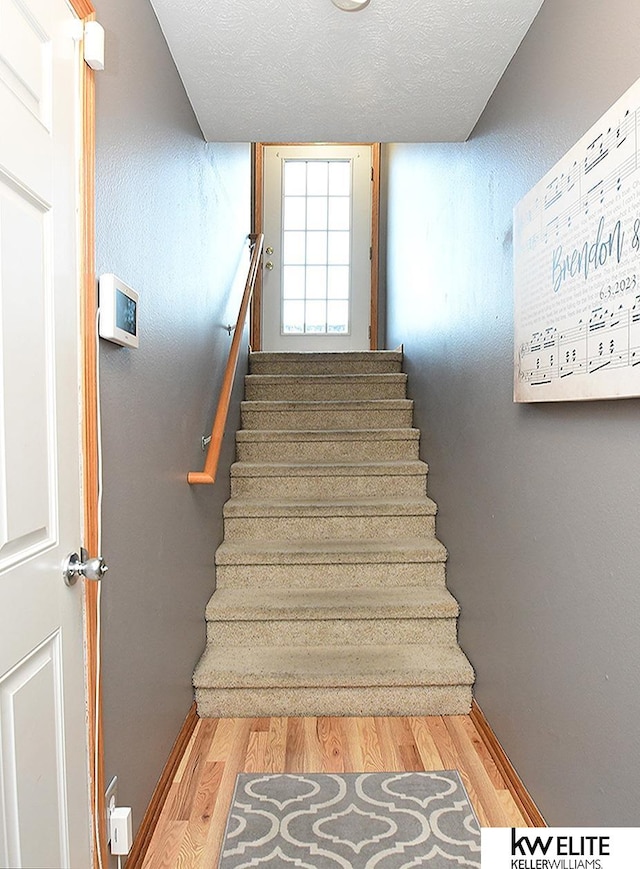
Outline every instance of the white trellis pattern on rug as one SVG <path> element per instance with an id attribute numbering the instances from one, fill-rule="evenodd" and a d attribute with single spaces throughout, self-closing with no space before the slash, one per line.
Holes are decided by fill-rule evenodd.
<path id="1" fill-rule="evenodd" d="M 248 869 L 252 867 L 315 869 L 405 869 L 427 865 L 431 869 L 448 869 L 453 866 L 480 868 L 480 832 L 478 823 L 457 771 L 345 774 L 239 774 L 218 869 Z"/>

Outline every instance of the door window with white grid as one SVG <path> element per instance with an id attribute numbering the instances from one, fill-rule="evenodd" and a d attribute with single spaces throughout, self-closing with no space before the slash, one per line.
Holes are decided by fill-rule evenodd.
<path id="1" fill-rule="evenodd" d="M 352 350 L 368 348 L 371 299 L 371 146 L 287 146 L 264 147 L 263 223 L 265 236 L 263 283 L 262 347 L 274 350 Z"/>
<path id="2" fill-rule="evenodd" d="M 348 333 L 350 326 L 349 308 L 351 243 L 351 162 L 343 160 L 284 160 L 284 206 L 282 256 L 282 333 Z"/>

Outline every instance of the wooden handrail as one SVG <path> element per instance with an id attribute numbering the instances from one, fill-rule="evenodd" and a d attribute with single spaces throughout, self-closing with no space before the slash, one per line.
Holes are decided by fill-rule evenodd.
<path id="1" fill-rule="evenodd" d="M 204 467 L 203 472 L 188 472 L 187 479 L 189 484 L 213 484 L 215 481 L 231 397 L 245 322 L 254 289 L 264 242 L 264 234 L 249 234 L 252 251 L 248 275 L 237 320 L 225 371 Z"/>

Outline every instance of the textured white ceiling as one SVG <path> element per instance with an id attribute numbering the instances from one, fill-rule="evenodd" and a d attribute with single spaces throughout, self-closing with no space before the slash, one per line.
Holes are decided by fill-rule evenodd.
<path id="1" fill-rule="evenodd" d="M 210 141 L 379 141 L 408 142 L 463 141 L 468 137 L 500 78 L 542 4 L 542 0 L 373 0 L 360 12 L 343 12 L 327 0 L 151 0 L 206 139 Z"/>

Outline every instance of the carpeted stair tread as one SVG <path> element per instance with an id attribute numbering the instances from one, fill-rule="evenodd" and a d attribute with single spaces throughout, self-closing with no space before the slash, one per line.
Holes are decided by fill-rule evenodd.
<path id="1" fill-rule="evenodd" d="M 348 383 L 364 379 L 374 382 L 407 382 L 409 376 L 403 372 L 396 372 L 378 373 L 374 372 L 364 374 L 336 373 L 313 375 L 295 373 L 286 375 L 272 374 L 245 374 L 245 382 L 271 381 L 278 382 L 332 381 Z"/>
<path id="2" fill-rule="evenodd" d="M 295 540 L 224 542 L 216 550 L 216 561 L 217 565 L 230 564 L 320 564 L 351 563 L 380 563 L 445 562 L 448 555 L 443 544 L 434 537 L 420 538 L 400 538 L 392 540 Z"/>
<path id="3" fill-rule="evenodd" d="M 381 428 L 380 423 L 398 426 L 399 420 L 371 420 L 369 425 L 357 428 L 343 420 L 330 425 L 326 419 L 307 419 L 307 423 L 283 429 L 281 422 L 269 417 L 272 422 L 262 428 L 251 428 L 238 431 L 236 438 L 236 460 L 241 461 L 260 461 L 300 463 L 310 462 L 321 463 L 359 461 L 417 460 L 419 456 L 419 430 L 410 427 L 410 420 L 403 420 L 405 427 Z"/>
<path id="4" fill-rule="evenodd" d="M 471 685 L 474 680 L 473 669 L 459 647 L 452 645 L 385 645 L 375 646 L 286 646 L 250 648 L 245 646 L 222 647 L 208 646 L 194 672 L 193 683 L 196 688 L 321 687 L 343 687 Z"/>
<path id="5" fill-rule="evenodd" d="M 249 354 L 249 368 L 251 373 L 293 373 L 297 372 L 318 373 L 354 373 L 397 372 L 401 370 L 403 355 L 401 351 L 369 351 L 316 353 L 312 352 L 280 352 L 258 351 Z"/>
<path id="6" fill-rule="evenodd" d="M 396 410 L 413 410 L 413 400 L 404 399 L 370 399 L 314 401 L 282 400 L 275 401 L 245 400 L 241 402 L 241 411 L 262 412 L 266 413 L 273 412 L 310 412 L 326 413 L 332 411 L 350 411 L 355 412 L 373 410 L 383 411 Z"/>
<path id="7" fill-rule="evenodd" d="M 275 477 L 288 476 L 292 477 L 341 476 L 420 476 L 428 473 L 428 465 L 421 461 L 362 462 L 338 463 L 318 463 L 300 462 L 296 463 L 250 462 L 240 461 L 231 465 L 231 477 Z"/>
<path id="8" fill-rule="evenodd" d="M 406 384 L 408 377 L 405 373 L 400 373 L 331 374 L 298 374 L 290 375 L 268 374 L 250 374 L 245 376 L 245 386 L 252 386 L 259 384 L 264 384 L 285 386 L 299 384 L 319 385 L 330 382 L 351 385 L 362 382 L 366 382 L 374 384 L 386 384 L 391 383 Z"/>
<path id="9" fill-rule="evenodd" d="M 348 350 L 324 351 L 319 353 L 315 351 L 252 351 L 249 358 L 251 363 L 263 361 L 284 361 L 290 364 L 300 361 L 312 360 L 326 363 L 336 360 L 342 360 L 355 361 L 359 359 L 367 361 L 386 359 L 396 361 L 401 364 L 403 360 L 403 354 L 401 349 L 395 350 L 358 350 L 352 351 Z"/>
<path id="10" fill-rule="evenodd" d="M 245 379 L 245 399 L 264 401 L 274 400 L 305 401 L 405 399 L 407 390 L 407 375 L 400 373 L 377 374 L 363 373 L 361 374 L 302 374 L 296 375 L 274 374 L 257 374 L 247 375 Z"/>
<path id="11" fill-rule="evenodd" d="M 246 429 L 287 429 L 298 430 L 321 429 L 329 430 L 342 429 L 362 429 L 411 427 L 413 420 L 413 402 L 403 397 L 402 399 L 379 399 L 306 401 L 242 401 L 241 406 L 241 417 L 242 427 Z"/>
<path id="12" fill-rule="evenodd" d="M 357 441 L 390 440 L 419 440 L 420 434 L 419 429 L 408 427 L 395 428 L 367 429 L 301 430 L 281 429 L 277 430 L 267 429 L 241 429 L 236 434 L 237 443 L 250 442 L 297 442 L 301 440 L 319 442 L 337 440 Z"/>
<path id="13" fill-rule="evenodd" d="M 224 504 L 223 513 L 225 517 L 298 517 L 351 516 L 407 516 L 424 515 L 431 516 L 437 514 L 437 506 L 434 501 L 426 497 L 412 499 L 404 498 L 391 498 L 379 499 L 375 498 L 315 500 L 289 499 L 261 499 L 245 497 L 233 497 Z"/>
<path id="14" fill-rule="evenodd" d="M 363 619 L 367 620 L 419 618 L 456 618 L 460 609 L 454 597 L 444 588 L 396 587 L 392 589 L 306 589 L 272 588 L 268 590 L 252 589 L 219 589 L 212 595 L 206 610 L 206 618 L 210 621 L 233 620 L 292 620 Z"/>
<path id="15" fill-rule="evenodd" d="M 388 372 L 379 374 L 246 374 L 244 382 L 247 389 L 253 391 L 254 387 L 267 386 L 277 386 L 285 390 L 294 386 L 321 387 L 329 384 L 333 386 L 355 386 L 366 383 L 375 386 L 387 386 L 391 384 L 405 387 L 407 383 L 407 375 L 400 372 Z"/>

